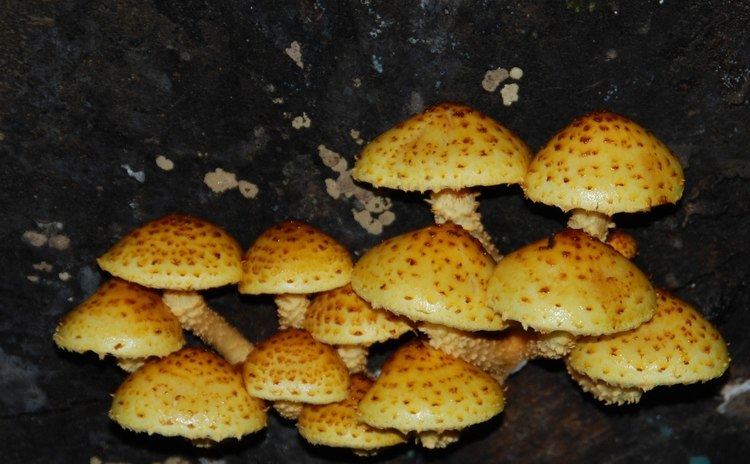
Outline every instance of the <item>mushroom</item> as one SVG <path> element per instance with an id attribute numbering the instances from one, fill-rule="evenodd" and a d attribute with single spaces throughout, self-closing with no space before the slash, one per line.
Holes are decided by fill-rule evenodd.
<path id="1" fill-rule="evenodd" d="M 460 431 L 468 426 L 486 421 L 501 412 L 504 407 L 504 395 L 501 385 L 491 377 L 465 361 L 448 355 L 419 341 L 413 341 L 399 348 L 383 366 L 381 374 L 359 403 L 359 418 L 368 425 L 382 429 L 393 428 L 404 433 L 416 432 L 418 441 L 426 448 L 441 448 L 458 440 Z"/>
<path id="2" fill-rule="evenodd" d="M 195 217 L 175 213 L 150 222 L 129 233 L 113 247 L 98 259 L 99 267 L 115 276 L 148 287 L 164 290 L 163 301 L 177 317 L 184 328 L 196 334 L 206 343 L 212 346 L 226 359 L 233 364 L 241 362 L 253 348 L 241 333 L 208 307 L 202 296 L 195 291 L 218 287 L 239 281 L 241 273 L 241 247 L 227 232 L 208 222 Z"/>
<path id="3" fill-rule="evenodd" d="M 541 334 L 530 348 L 535 357 L 560 358 L 566 355 L 574 345 L 576 336 L 609 334 L 633 329 L 651 318 L 656 310 L 656 294 L 645 275 L 631 262 L 613 249 L 580 230 L 566 229 L 549 238 L 540 240 L 506 255 L 496 267 L 488 283 L 487 304 L 505 319 L 517 321 Z"/>
<path id="4" fill-rule="evenodd" d="M 273 401 L 274 407 L 285 419 L 297 420 L 302 408 L 302 403 L 325 404 L 341 401 L 347 397 L 349 385 L 349 376 L 346 366 L 332 347 L 317 341 L 307 332 L 299 329 L 287 329 L 279 332 L 258 345 L 250 354 L 242 366 L 242 373 L 248 392 L 253 396 Z"/>
<path id="5" fill-rule="evenodd" d="M 162 302 L 161 297 L 157 292 L 117 278 L 112 278 L 101 286 L 92 296 L 63 317 L 54 334 L 53 339 L 60 348 L 77 353 L 92 351 L 102 358 L 108 354 L 116 357 L 119 366 L 128 372 L 132 372 L 139 368 L 148 357 L 162 357 L 181 348 L 185 342 L 179 321 Z"/>
<path id="6" fill-rule="evenodd" d="M 602 241 L 606 239 L 609 228 L 615 227 L 611 217 L 616 213 L 646 211 L 659 205 L 677 202 L 683 194 L 684 175 L 678 159 L 665 145 L 643 127 L 624 117 L 607 111 L 597 111 L 579 118 L 556 134 L 538 153 L 529 166 L 523 186 L 524 193 L 530 200 L 561 208 L 565 212 L 573 210 L 567 227 L 583 230 Z"/>
<path id="7" fill-rule="evenodd" d="M 430 344 L 470 362 L 480 361 L 481 367 L 501 379 L 514 369 L 525 356 L 525 349 L 513 339 L 498 338 L 470 333 L 477 331 L 496 331 L 506 328 L 506 324 L 499 315 L 487 306 L 485 296 L 487 282 L 492 273 L 494 262 L 479 243 L 467 231 L 450 222 L 434 225 L 386 240 L 365 253 L 356 264 L 352 276 L 353 290 L 376 308 L 382 308 L 421 323 L 419 328 L 430 336 Z"/>
<path id="8" fill-rule="evenodd" d="M 453 222 L 463 227 L 476 237 L 495 260 L 501 256 L 482 224 L 474 187 L 521 183 L 525 176 L 532 153 L 523 141 L 512 132 L 482 113 L 463 104 L 445 102 L 435 105 L 399 124 L 379 136 L 365 147 L 359 155 L 352 172 L 353 178 L 373 185 L 407 191 L 431 192 L 429 202 L 437 223 Z"/>
<path id="9" fill-rule="evenodd" d="M 274 225 L 259 236 L 244 256 L 242 262 L 242 278 L 239 285 L 239 292 L 246 294 L 276 294 L 280 329 L 301 328 L 306 311 L 310 303 L 306 294 L 330 290 L 348 284 L 351 278 L 352 262 L 349 252 L 335 240 L 316 228 L 304 223 L 290 220 Z"/>
<path id="10" fill-rule="evenodd" d="M 407 320 L 385 310 L 372 308 L 370 304 L 361 298 L 352 289 L 350 284 L 318 294 L 313 300 L 305 316 L 303 326 L 316 340 L 331 345 L 335 345 L 339 355 L 345 363 L 351 373 L 366 372 L 367 366 L 367 352 L 370 345 L 399 337 L 412 328 Z"/>
<path id="11" fill-rule="evenodd" d="M 637 242 L 633 236 L 619 229 L 613 229 L 608 235 L 605 242 L 611 247 L 628 259 L 634 259 L 638 252 Z"/>
<path id="12" fill-rule="evenodd" d="M 580 339 L 567 359 L 568 372 L 581 387 L 599 400 L 607 404 L 637 403 L 643 393 L 658 386 L 704 382 L 721 376 L 727 370 L 730 360 L 726 344 L 717 330 L 695 309 L 685 302 L 663 291 L 657 291 L 657 311 L 651 320 L 630 331 L 614 334 Z"/>
<path id="13" fill-rule="evenodd" d="M 343 401 L 322 405 L 304 404 L 297 425 L 298 430 L 304 439 L 313 444 L 334 447 L 350 448 L 358 455 L 372 455 L 382 448 L 393 446 L 405 442 L 405 438 L 403 434 L 392 429 L 377 429 L 359 421 L 357 417 L 357 405 L 374 382 L 362 375 L 352 375 L 347 397 Z"/>
<path id="14" fill-rule="evenodd" d="M 205 447 L 229 438 L 238 438 L 265 428 L 267 419 L 263 401 L 250 396 L 244 388 L 241 377 L 235 368 L 215 354 L 199 348 L 185 348 L 161 359 L 149 362 L 127 378 L 114 394 L 109 416 L 124 428 L 132 431 L 167 436 L 178 436 L 190 439 L 195 446 Z"/>

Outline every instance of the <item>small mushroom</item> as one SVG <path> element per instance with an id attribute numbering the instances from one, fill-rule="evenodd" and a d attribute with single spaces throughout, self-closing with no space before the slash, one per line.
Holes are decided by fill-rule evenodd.
<path id="1" fill-rule="evenodd" d="M 388 130 L 366 146 L 359 155 L 352 172 L 353 178 L 373 185 L 407 191 L 432 192 L 429 201 L 437 223 L 452 222 L 462 226 L 478 239 L 496 261 L 501 256 L 482 224 L 478 209 L 477 194 L 472 187 L 522 183 L 532 154 L 520 138 L 502 125 L 478 111 L 463 104 L 444 102 L 431 107 Z"/>
<path id="2" fill-rule="evenodd" d="M 349 448 L 359 455 L 371 455 L 383 448 L 392 446 L 405 442 L 405 438 L 403 434 L 393 429 L 377 429 L 359 421 L 357 417 L 357 405 L 374 382 L 361 375 L 351 375 L 348 396 L 343 401 L 322 405 L 305 404 L 299 417 L 297 428 L 304 439 L 313 444 L 334 447 Z"/>
<path id="3" fill-rule="evenodd" d="M 345 363 L 351 373 L 365 372 L 367 368 L 367 350 L 370 345 L 399 337 L 411 329 L 407 319 L 401 318 L 390 312 L 380 309 L 373 309 L 370 304 L 361 298 L 352 289 L 348 284 L 342 287 L 318 294 L 313 300 L 305 316 L 303 326 L 315 339 L 324 343 L 336 346 L 339 355 Z"/>
<path id="4" fill-rule="evenodd" d="M 114 276 L 148 287 L 164 290 L 163 301 L 178 318 L 184 328 L 196 334 L 206 343 L 212 346 L 232 364 L 241 362 L 253 348 L 241 333 L 208 307 L 202 296 L 195 291 L 218 287 L 239 281 L 241 274 L 240 262 L 242 250 L 238 243 L 224 230 L 202 219 L 175 213 L 147 223 L 128 234 L 98 260 L 99 266 Z"/>
<path id="5" fill-rule="evenodd" d="M 250 396 L 245 389 L 240 375 L 233 366 L 214 354 L 199 348 L 185 348 L 161 359 L 149 362 L 127 378 L 114 394 L 109 417 L 127 430 L 167 436 L 179 436 L 189 439 L 197 446 L 208 446 L 229 438 L 238 438 L 265 428 L 267 419 L 263 401 Z"/>
<path id="6" fill-rule="evenodd" d="M 92 351 L 102 358 L 108 354 L 117 358 L 118 365 L 128 372 L 132 372 L 140 367 L 146 359 L 153 356 L 162 357 L 183 347 L 184 340 L 179 320 L 165 306 L 157 292 L 117 278 L 112 278 L 101 286 L 92 296 L 63 317 L 54 334 L 53 339 L 60 348 L 79 353 Z"/>
<path id="7" fill-rule="evenodd" d="M 526 328 L 531 328 L 543 335 L 530 349 L 539 357 L 561 358 L 573 348 L 575 336 L 610 334 L 633 329 L 651 318 L 656 310 L 656 294 L 648 279 L 635 265 L 613 249 L 580 230 L 567 229 L 549 238 L 537 241 L 505 256 L 495 269 L 488 285 L 487 304 L 505 319 L 518 321 Z"/>
<path id="8" fill-rule="evenodd" d="M 647 211 L 659 205 L 677 202 L 683 194 L 684 175 L 678 158 L 650 132 L 627 118 L 607 111 L 597 111 L 579 118 L 552 137 L 531 162 L 523 186 L 524 193 L 530 200 L 558 207 L 565 211 L 573 211 L 567 227 L 583 230 L 602 241 L 606 239 L 609 228 L 615 227 L 611 217 L 616 213 Z"/>
<path id="9" fill-rule="evenodd" d="M 297 419 L 302 408 L 302 403 L 325 404 L 341 401 L 347 397 L 349 385 L 349 376 L 346 366 L 332 347 L 317 341 L 307 332 L 299 329 L 287 329 L 279 332 L 258 345 L 242 365 L 242 373 L 248 392 L 253 396 L 273 401 L 276 409 L 283 417 L 293 420 Z"/>
<path id="10" fill-rule="evenodd" d="M 727 370 L 730 360 L 726 344 L 717 330 L 692 306 L 663 291 L 658 291 L 657 311 L 651 320 L 630 331 L 580 339 L 567 360 L 568 371 L 584 390 L 606 404 L 636 403 L 640 400 L 642 393 L 658 386 L 704 382 L 721 376 Z"/>
<path id="11" fill-rule="evenodd" d="M 426 448 L 441 448 L 458 440 L 460 430 L 488 420 L 502 411 L 504 407 L 504 393 L 499 383 L 477 368 L 462 360 L 448 355 L 419 341 L 413 341 L 399 348 L 384 365 L 379 377 L 361 400 L 358 407 L 360 420 L 371 426 L 382 429 L 395 429 L 405 433 L 416 432 L 418 441 Z"/>
<path id="12" fill-rule="evenodd" d="M 350 282 L 352 269 L 352 262 L 349 252 L 334 239 L 321 231 L 307 224 L 296 221 L 285 221 L 271 227 L 260 235 L 243 257 L 242 276 L 239 286 L 239 292 L 246 294 L 276 294 L 280 328 L 301 328 L 309 303 L 307 294 L 325 291 L 340 287 Z"/>

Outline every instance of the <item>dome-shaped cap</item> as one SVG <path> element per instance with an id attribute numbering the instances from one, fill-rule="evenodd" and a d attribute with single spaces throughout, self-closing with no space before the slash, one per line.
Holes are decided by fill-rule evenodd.
<path id="1" fill-rule="evenodd" d="M 616 334 L 580 339 L 568 358 L 569 367 L 593 379 L 624 387 L 638 387 L 645 390 L 660 385 L 685 384 L 708 380 L 721 376 L 728 367 L 729 357 L 726 344 L 717 330 L 693 307 L 663 291 L 658 291 L 658 308 L 653 318 L 636 329 Z"/>
<path id="2" fill-rule="evenodd" d="M 392 429 L 376 429 L 359 421 L 357 417 L 357 405 L 366 392 L 372 385 L 372 381 L 361 375 L 352 375 L 347 398 L 340 402 L 323 405 L 304 405 L 297 424 L 298 429 L 303 437 L 312 444 L 329 446 L 350 448 L 358 450 L 371 450 L 396 445 L 405 441 L 405 437 L 400 433 Z"/>
<path id="3" fill-rule="evenodd" d="M 485 298 L 486 286 L 494 265 L 492 258 L 486 253 L 481 244 L 462 228 L 448 221 L 444 224 L 430 226 L 389 239 L 371 249 L 356 263 L 352 277 L 352 286 L 356 293 L 376 307 L 386 309 L 415 321 L 425 321 L 465 330 L 498 330 L 506 327 L 500 316 L 487 307 Z"/>
<path id="4" fill-rule="evenodd" d="M 241 248 L 234 238 L 217 226 L 198 218 L 182 214 L 171 214 L 146 224 L 128 234 L 106 253 L 98 259 L 99 266 L 114 276 L 152 288 L 175 290 L 199 290 L 217 287 L 238 282 L 241 275 Z"/>
<path id="5" fill-rule="evenodd" d="M 607 245 L 579 230 L 567 229 L 547 239 L 540 240 L 506 255 L 496 267 L 488 285 L 488 304 L 505 319 L 518 321 L 524 326 L 543 332 L 564 331 L 576 335 L 597 335 L 624 331 L 634 328 L 651 318 L 656 308 L 656 294 L 645 275 L 631 262 Z"/>
<path id="6" fill-rule="evenodd" d="M 333 348 L 315 340 L 305 330 L 289 329 L 277 333 L 257 346 L 249 355 L 242 367 L 243 377 L 248 391 L 251 395 L 270 400 L 281 400 L 317 404 L 325 404 L 342 400 L 346 398 L 349 385 L 349 375 L 346 367 Z"/>
<path id="7" fill-rule="evenodd" d="M 392 128 L 379 136 L 365 147 L 358 157 L 352 173 L 354 178 L 377 186 L 409 191 L 460 189 L 473 186 L 521 183 L 523 180 L 532 154 L 524 142 L 509 130 L 480 112 L 465 105 L 456 103 L 442 103 L 431 107 Z"/>
<path id="8" fill-rule="evenodd" d="M 239 288 L 240 293 L 259 294 L 293 293 L 298 294 L 314 293 L 328 290 L 348 284 L 351 278 L 352 262 L 349 252 L 334 239 L 310 225 L 296 221 L 285 221 L 271 227 L 260 235 L 243 257 L 243 273 Z"/>
<path id="9" fill-rule="evenodd" d="M 364 422 L 377 428 L 394 428 L 402 431 L 459 430 L 487 420 L 500 413 L 504 407 L 504 395 L 501 386 L 488 375 L 466 362 L 450 356 L 419 341 L 413 341 L 399 348 L 384 365 L 380 376 L 359 403 L 359 417 Z"/>
<path id="10" fill-rule="evenodd" d="M 373 309 L 369 303 L 361 298 L 353 291 L 349 284 L 339 288 L 318 294 L 313 300 L 306 312 L 303 326 L 316 339 L 322 342 L 333 345 L 367 345 L 392 339 L 397 338 L 411 329 L 407 320 L 382 309 Z"/>
<path id="11" fill-rule="evenodd" d="M 63 317 L 54 334 L 54 341 L 60 348 L 79 353 L 91 351 L 101 356 L 109 354 L 121 358 L 141 358 L 153 356 L 161 357 L 181 348 L 184 343 L 182 329 L 179 321 L 163 303 L 158 292 L 113 277 L 101 286 L 91 297 Z"/>
<path id="12" fill-rule="evenodd" d="M 179 436 L 195 440 L 207 439 L 218 441 L 228 438 L 238 438 L 264 428 L 266 424 L 265 406 L 262 400 L 249 396 L 243 386 L 241 376 L 232 366 L 215 354 L 198 348 L 186 348 L 159 360 L 149 362 L 127 378 L 114 394 L 109 417 L 125 428 L 138 432 L 155 433 L 166 436 Z"/>
<path id="13" fill-rule="evenodd" d="M 662 204 L 675 203 L 683 194 L 684 175 L 678 159 L 669 149 L 652 134 L 629 119 L 607 111 L 598 111 L 579 118 L 555 135 L 538 153 L 531 163 L 523 186 L 526 196 L 533 201 L 555 206 L 565 211 L 577 208 L 612 215 L 619 212 L 645 211 Z"/>

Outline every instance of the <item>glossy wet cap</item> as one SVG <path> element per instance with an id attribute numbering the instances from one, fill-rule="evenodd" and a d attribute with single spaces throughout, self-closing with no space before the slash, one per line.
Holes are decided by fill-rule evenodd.
<path id="1" fill-rule="evenodd" d="M 164 356 L 181 348 L 184 343 L 183 332 L 179 321 L 164 304 L 159 293 L 133 283 L 126 282 L 120 279 L 112 278 L 101 286 L 91 297 L 64 316 L 57 328 L 53 337 L 56 344 L 66 350 L 80 353 L 91 351 L 101 356 L 109 354 L 121 358 L 142 358 L 152 356 Z"/>
<path id="2" fill-rule="evenodd" d="M 524 192 L 530 200 L 558 207 L 565 211 L 577 208 L 612 215 L 619 212 L 632 212 L 649 210 L 653 207 L 678 201 L 683 192 L 684 176 L 678 158 L 650 132 L 629 119 L 607 111 L 598 111 L 579 118 L 556 134 L 538 153 L 531 163 L 524 184 Z"/>
<path id="3" fill-rule="evenodd" d="M 295 329 L 289 329 L 277 333 L 257 346 L 249 355 L 242 367 L 243 376 L 247 389 L 251 395 L 270 400 L 281 400 L 317 404 L 325 404 L 343 400 L 347 395 L 349 384 L 349 374 L 345 365 L 332 347 L 317 341 L 306 331 Z"/>
<path id="4" fill-rule="evenodd" d="M 149 287 L 173 290 L 199 290 L 217 287 L 238 282 L 241 275 L 241 248 L 234 238 L 222 229 L 202 219 L 182 214 L 175 213 L 148 223 L 129 233 L 98 260 L 99 267 L 117 277 Z"/>
<path id="5" fill-rule="evenodd" d="M 356 294 L 349 284 L 336 289 L 318 294 L 313 300 L 306 312 L 303 326 L 316 339 L 322 342 L 333 345 L 367 345 L 392 339 L 397 338 L 412 328 L 407 320 L 383 309 L 373 309 L 371 305 Z"/>
<path id="6" fill-rule="evenodd" d="M 634 330 L 611 335 L 580 339 L 568 358 L 568 367 L 593 379 L 624 387 L 636 387 L 647 389 L 660 385 L 687 384 L 708 380 L 721 376 L 728 367 L 729 361 L 727 346 L 718 331 L 693 307 L 665 292 L 658 291 L 658 308 L 653 318 Z"/>
<path id="7" fill-rule="evenodd" d="M 374 382 L 361 375 L 352 375 L 347 398 L 340 402 L 323 405 L 314 405 L 306 404 L 303 408 L 298 421 L 297 426 L 300 433 L 308 442 L 318 445 L 349 448 L 361 450 L 371 450 L 396 445 L 405 441 L 404 435 L 392 429 L 376 429 L 359 421 L 357 415 L 357 406 L 359 402 Z"/>
<path id="8" fill-rule="evenodd" d="M 636 238 L 620 229 L 614 229 L 608 233 L 606 241 L 607 244 L 628 259 L 633 259 L 637 256 L 638 250 Z"/>
<path id="9" fill-rule="evenodd" d="M 259 294 L 296 293 L 301 294 L 325 291 L 348 284 L 351 278 L 352 262 L 349 252 L 335 240 L 316 228 L 298 221 L 285 221 L 270 228 L 261 234 L 243 257 L 243 275 L 239 287 L 240 293 Z"/>
<path id="10" fill-rule="evenodd" d="M 504 407 L 504 394 L 500 385 L 488 375 L 466 362 L 450 356 L 419 341 L 413 341 L 399 348 L 383 366 L 381 374 L 359 404 L 360 419 L 369 425 L 380 428 L 393 428 L 403 431 L 459 430 L 474 424 L 488 420 L 502 411 Z"/>
<path id="11" fill-rule="evenodd" d="M 266 424 L 265 404 L 260 400 L 249 395 L 244 388 L 240 374 L 219 356 L 199 348 L 186 348 L 159 360 L 149 362 L 127 378 L 114 394 L 109 417 L 125 428 L 138 432 L 154 433 L 166 436 L 179 436 L 194 440 L 207 439 L 218 441 L 228 438 L 238 438 L 264 428 Z"/>
<path id="12" fill-rule="evenodd" d="M 656 308 L 656 294 L 645 275 L 631 262 L 609 246 L 579 230 L 567 229 L 547 239 L 540 240 L 506 255 L 496 267 L 488 286 L 488 304 L 505 319 L 518 321 L 524 326 L 543 332 L 564 331 L 576 335 L 597 335 L 624 331 L 634 328 L 651 318 Z"/>
<path id="13" fill-rule="evenodd" d="M 352 173 L 356 180 L 367 182 L 379 187 L 386 187 L 409 191 L 460 189 L 473 186 L 521 183 L 524 177 L 532 154 L 524 142 L 509 130 L 480 112 L 465 105 L 456 103 L 442 103 L 431 107 L 390 129 L 368 144 L 359 155 Z"/>
<path id="14" fill-rule="evenodd" d="M 485 298 L 486 286 L 494 265 L 492 258 L 486 253 L 481 244 L 460 226 L 448 222 L 441 225 L 434 225 L 398 236 L 385 241 L 365 253 L 356 264 L 352 277 L 352 286 L 356 293 L 377 308 L 383 308 L 412 320 L 430 322 L 464 330 L 499 330 L 506 326 L 500 316 L 487 307 Z"/>

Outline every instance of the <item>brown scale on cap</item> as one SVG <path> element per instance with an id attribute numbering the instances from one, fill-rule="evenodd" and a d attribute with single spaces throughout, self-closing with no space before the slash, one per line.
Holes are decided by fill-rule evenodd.
<path id="1" fill-rule="evenodd" d="M 109 417 L 125 428 L 138 432 L 155 433 L 166 436 L 180 436 L 193 440 L 199 444 L 207 440 L 216 442 L 229 438 L 238 438 L 264 428 L 266 424 L 265 404 L 261 400 L 251 397 L 244 388 L 240 374 L 228 363 L 213 353 L 197 348 L 185 348 L 162 359 L 150 362 L 127 378 L 114 394 Z"/>
<path id="2" fill-rule="evenodd" d="M 707 381 L 720 376 L 725 372 L 730 361 L 726 344 L 717 330 L 693 307 L 663 291 L 658 291 L 658 309 L 652 319 L 633 330 L 616 334 L 580 339 L 568 358 L 568 370 L 585 378 L 593 387 L 588 389 L 606 403 L 618 403 L 629 401 L 614 393 L 636 389 L 646 391 L 661 385 L 688 384 Z M 597 390 L 603 390 L 610 393 L 597 393 Z"/>
<path id="3" fill-rule="evenodd" d="M 373 450 L 396 445 L 405 441 L 404 435 L 392 429 L 376 429 L 359 421 L 357 417 L 357 406 L 359 402 L 374 382 L 361 375 L 352 375 L 347 398 L 340 402 L 324 405 L 304 405 L 297 426 L 300 433 L 308 442 L 317 445 L 350 448 L 358 452 Z"/>
<path id="4" fill-rule="evenodd" d="M 637 256 L 638 250 L 637 242 L 633 236 L 619 229 L 614 229 L 607 235 L 606 243 L 625 257 L 632 260 Z"/>
<path id="5" fill-rule="evenodd" d="M 501 386 L 488 375 L 465 361 L 452 357 L 419 341 L 413 341 L 399 348 L 384 365 L 379 378 L 359 403 L 359 416 L 362 421 L 376 428 L 392 428 L 405 432 L 449 432 L 463 429 L 471 425 L 486 421 L 501 412 L 504 407 L 504 394 Z M 444 446 L 455 437 L 455 433 L 448 433 L 449 440 L 433 439 L 431 445 Z M 436 438 L 433 433 L 428 438 Z"/>
<path id="6" fill-rule="evenodd" d="M 355 266 L 352 278 L 352 286 L 355 292 L 375 307 L 382 308 L 416 321 L 430 322 L 466 330 L 499 330 L 506 327 L 500 316 L 487 307 L 485 299 L 485 290 L 495 262 L 468 232 L 452 223 L 431 226 L 401 235 L 385 241 L 365 253 Z"/>

